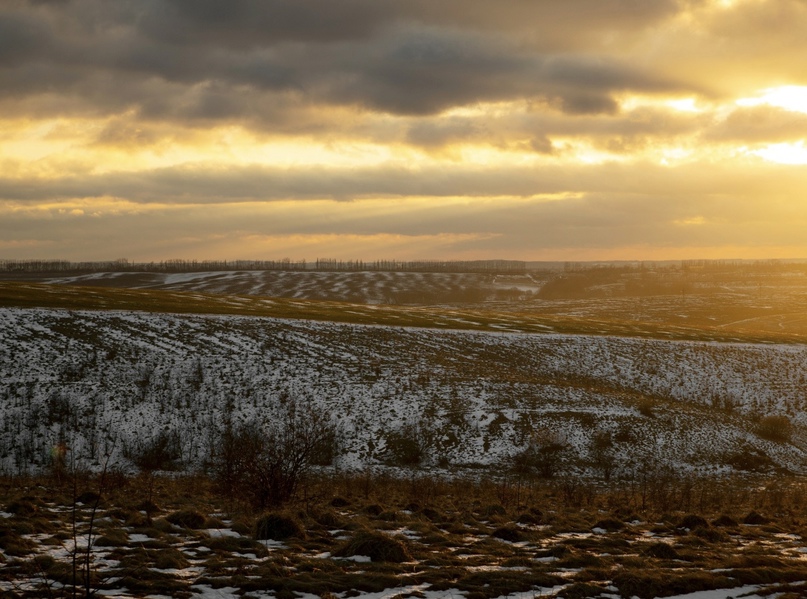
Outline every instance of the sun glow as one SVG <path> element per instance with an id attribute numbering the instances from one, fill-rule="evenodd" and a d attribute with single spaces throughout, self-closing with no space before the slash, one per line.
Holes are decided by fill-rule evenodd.
<path id="1" fill-rule="evenodd" d="M 665 166 L 669 166 L 683 162 L 691 158 L 693 152 L 689 149 L 678 147 L 671 148 L 666 148 L 661 151 L 661 156 L 660 163 Z"/>
<path id="2" fill-rule="evenodd" d="M 763 105 L 769 105 L 795 112 L 807 113 L 807 86 L 801 86 L 789 85 L 778 87 L 765 89 L 758 97 L 750 98 L 743 98 L 736 101 L 737 105 L 749 107 Z"/>
<path id="3" fill-rule="evenodd" d="M 696 98 L 691 97 L 689 98 L 685 98 L 666 101 L 665 104 L 675 110 L 682 112 L 691 112 L 693 113 L 702 112 L 702 108 L 698 107 Z"/>
<path id="4" fill-rule="evenodd" d="M 771 162 L 790 165 L 802 165 L 807 164 L 807 147 L 806 149 L 803 140 L 795 143 L 784 143 L 772 144 L 760 149 L 749 152 Z"/>
<path id="5" fill-rule="evenodd" d="M 706 224 L 706 219 L 702 216 L 696 216 L 684 219 L 674 220 L 673 223 L 677 225 L 684 226 L 698 226 Z"/>

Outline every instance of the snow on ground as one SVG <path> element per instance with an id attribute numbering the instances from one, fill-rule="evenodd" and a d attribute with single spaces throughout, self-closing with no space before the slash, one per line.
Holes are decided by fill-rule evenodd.
<path id="1" fill-rule="evenodd" d="M 161 432 L 179 436 L 185 464 L 199 464 L 207 458 L 225 419 L 237 423 L 271 421 L 289 396 L 329 415 L 341 430 L 343 451 L 338 464 L 351 468 L 390 460 L 390 434 L 416 431 L 431 465 L 492 464 L 548 436 L 571 447 L 564 459 L 577 470 L 592 466 L 594 433 L 608 435 L 618 467 L 636 468 L 645 460 L 698 470 L 722 469 L 730 455 L 749 452 L 796 471 L 805 467 L 802 429 L 807 423 L 806 347 L 799 345 L 763 345 L 672 341 L 608 337 L 443 331 L 243 317 L 3 308 L 0 312 L 0 471 L 14 472 L 46 466 L 54 447 L 64 443 L 77 461 L 98 467 L 108 454 L 117 462 Z M 754 434 L 755 418 L 784 414 L 797 425 L 792 443 L 773 443 Z"/>
<path id="2" fill-rule="evenodd" d="M 405 303 L 421 303 L 478 301 L 492 294 L 498 289 L 518 289 L 529 295 L 541 287 L 532 277 L 466 273 L 390 272 L 363 271 L 353 272 L 318 271 L 260 271 L 208 271 L 175 273 L 149 272 L 145 273 L 105 272 L 43 279 L 56 284 L 118 286 L 233 295 L 263 296 L 348 301 L 366 304 L 376 304 L 384 302 Z"/>

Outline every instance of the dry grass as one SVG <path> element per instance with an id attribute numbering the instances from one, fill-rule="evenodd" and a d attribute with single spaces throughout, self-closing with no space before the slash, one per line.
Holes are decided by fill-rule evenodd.
<path id="1" fill-rule="evenodd" d="M 394 538 L 388 535 L 372 531 L 360 531 L 351 538 L 335 552 L 335 555 L 343 557 L 364 556 L 368 557 L 374 562 L 386 562 L 399 563 L 411 561 L 412 557 L 406 543 L 401 538 Z"/>
<path id="2" fill-rule="evenodd" d="M 517 592 L 554 592 L 568 598 L 594 596 L 613 586 L 624 596 L 655 597 L 711 589 L 730 589 L 741 584 L 757 585 L 761 591 L 798 594 L 801 582 L 807 578 L 807 567 L 802 558 L 807 507 L 799 500 L 804 481 L 724 480 L 719 486 L 725 497 L 742 497 L 743 501 L 713 507 L 664 510 L 654 503 L 638 508 L 639 500 L 618 482 L 590 489 L 584 506 L 566 504 L 561 482 L 536 482 L 519 504 L 498 502 L 499 489 L 487 480 L 420 481 L 418 486 L 385 475 L 362 489 L 355 477 L 343 476 L 310 481 L 304 499 L 291 504 L 286 512 L 260 515 L 238 509 L 224 510 L 228 498 L 214 495 L 202 479 L 158 478 L 152 490 L 158 510 L 149 524 L 131 526 L 132 505 L 140 503 L 136 480 L 129 481 L 127 490 L 107 493 L 99 513 L 89 581 L 93 589 L 111 592 L 183 596 L 195 585 L 239 588 L 243 591 L 270 591 L 290 599 L 300 593 L 351 595 L 421 585 L 432 590 L 455 591 L 469 598 L 488 599 Z M 0 589 L 22 596 L 41 596 L 46 585 L 61 585 L 84 584 L 84 573 L 73 576 L 67 549 L 72 545 L 71 503 L 54 503 L 48 499 L 65 496 L 65 488 L 43 479 L 0 480 L 0 505 L 9 516 L 0 520 Z M 284 541 L 254 541 L 253 532 L 269 521 L 293 524 L 294 534 L 259 535 Z M 175 526 L 168 520 L 184 513 L 197 513 L 209 531 Z M 87 531 L 89 510 L 78 508 L 78 535 Z M 767 520 L 765 525 L 742 523 L 751 512 Z M 414 496 L 425 484 L 432 487 L 428 498 Z M 28 594 L 17 592 L 28 584 L 34 587 Z M 354 561 L 356 555 L 371 557 L 371 561 Z M 782 497 L 782 484 L 790 490 Z"/>

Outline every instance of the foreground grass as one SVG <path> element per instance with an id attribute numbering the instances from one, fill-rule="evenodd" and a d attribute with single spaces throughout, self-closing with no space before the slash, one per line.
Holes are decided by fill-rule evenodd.
<path id="1" fill-rule="evenodd" d="M 614 483 L 606 488 L 579 481 L 494 482 L 462 479 L 442 480 L 414 472 L 406 479 L 366 473 L 359 475 L 333 475 L 308 482 L 301 497 L 283 509 L 266 515 L 252 513 L 235 498 L 221 493 L 205 478 L 108 477 L 104 482 L 90 476 L 63 479 L 20 479 L 0 481 L 0 595 L 11 597 L 73 596 L 73 589 L 126 597 L 157 595 L 188 597 L 205 595 L 292 598 L 307 594 L 327 598 L 383 594 L 425 598 L 446 596 L 488 599 L 522 593 L 551 597 L 660 597 L 711 589 L 795 598 L 807 591 L 805 482 L 800 480 L 679 480 L 664 508 L 639 481 Z"/>
<path id="2" fill-rule="evenodd" d="M 672 321 L 642 321 L 631 318 L 617 310 L 603 311 L 593 315 L 590 309 L 581 317 L 565 315 L 554 303 L 543 311 L 533 305 L 529 310 L 519 311 L 511 305 L 506 309 L 463 308 L 438 306 L 362 305 L 342 302 L 209 294 L 189 292 L 72 286 L 0 281 L 0 307 L 55 308 L 74 310 L 128 310 L 165 313 L 241 315 L 376 325 L 505 332 L 607 335 L 682 340 L 755 342 L 760 343 L 804 343 L 807 337 L 801 330 L 776 332 L 727 324 L 709 325 L 700 320 L 693 326 L 685 326 Z"/>

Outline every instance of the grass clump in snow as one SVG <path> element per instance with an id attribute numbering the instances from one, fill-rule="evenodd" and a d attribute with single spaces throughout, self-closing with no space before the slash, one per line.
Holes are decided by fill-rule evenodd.
<path id="1" fill-rule="evenodd" d="M 769 523 L 770 519 L 762 515 L 755 511 L 752 511 L 744 518 L 743 523 L 747 525 L 764 525 Z"/>
<path id="2" fill-rule="evenodd" d="M 519 542 L 524 540 L 524 535 L 516 526 L 510 525 L 505 525 L 507 526 L 500 527 L 494 530 L 491 534 L 491 536 L 502 540 L 514 543 Z"/>
<path id="3" fill-rule="evenodd" d="M 128 536 L 126 532 L 120 528 L 115 528 L 107 525 L 96 540 L 94 544 L 99 547 L 118 547 L 128 545 Z"/>
<path id="4" fill-rule="evenodd" d="M 342 557 L 363 556 L 369 557 L 373 562 L 387 562 L 398 563 L 412 561 L 412 556 L 405 542 L 401 539 L 391 537 L 382 533 L 370 531 L 361 531 L 356 534 L 336 551 L 335 555 Z"/>
<path id="5" fill-rule="evenodd" d="M 670 560 L 676 560 L 681 558 L 677 550 L 668 543 L 660 542 L 650 544 L 650 545 L 644 549 L 644 554 L 657 559 Z"/>
<path id="6" fill-rule="evenodd" d="M 606 518 L 598 521 L 593 527 L 604 530 L 610 532 L 614 532 L 622 530 L 625 528 L 625 524 L 621 521 L 617 519 L 613 518 Z"/>
<path id="7" fill-rule="evenodd" d="M 248 537 L 238 537 L 226 536 L 224 537 L 213 537 L 201 540 L 201 545 L 210 549 L 216 554 L 241 553 L 252 553 L 259 557 L 263 557 L 267 554 L 267 550 L 263 545 Z"/>
<path id="8" fill-rule="evenodd" d="M 678 523 L 677 528 L 693 530 L 700 528 L 708 528 L 709 524 L 707 520 L 701 516 L 696 514 L 690 514 L 683 517 Z"/>
<path id="9" fill-rule="evenodd" d="M 30 540 L 21 536 L 19 533 L 9 526 L 4 524 L 0 528 L 0 548 L 6 554 L 12 556 L 25 556 L 35 551 L 35 544 Z"/>
<path id="10" fill-rule="evenodd" d="M 724 514 L 712 521 L 712 525 L 716 527 L 737 528 L 738 524 L 735 519 L 727 515 Z"/>
<path id="11" fill-rule="evenodd" d="M 668 571 L 656 571 L 648 569 L 632 570 L 620 572 L 613 577 L 613 585 L 617 587 L 622 597 L 638 597 L 642 599 L 654 599 L 658 597 L 689 594 L 697 592 L 717 589 L 730 588 L 737 585 L 732 580 L 720 574 L 708 572 L 698 572 L 672 573 Z"/>
<path id="12" fill-rule="evenodd" d="M 200 529 L 204 527 L 206 521 L 206 517 L 197 511 L 188 509 L 170 513 L 165 519 L 172 524 L 183 528 L 196 529 Z"/>
<path id="13" fill-rule="evenodd" d="M 258 518 L 255 527 L 255 538 L 259 540 L 271 540 L 282 541 L 292 537 L 304 539 L 306 535 L 304 529 L 297 519 L 287 513 L 271 512 L 265 514 Z"/>

